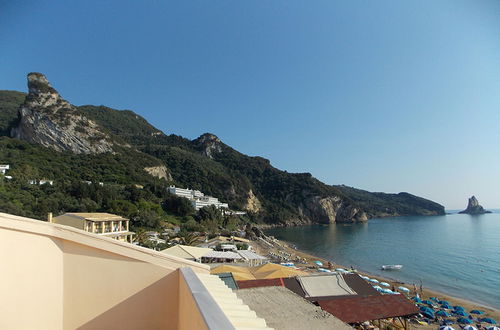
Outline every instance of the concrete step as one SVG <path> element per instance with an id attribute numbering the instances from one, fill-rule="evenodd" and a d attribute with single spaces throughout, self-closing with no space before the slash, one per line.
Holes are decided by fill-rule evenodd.
<path id="1" fill-rule="evenodd" d="M 240 326 L 253 327 L 267 327 L 267 325 L 264 319 L 258 318 L 251 318 L 237 317 L 233 317 L 228 315 L 228 318 L 232 324 L 236 327 Z"/>

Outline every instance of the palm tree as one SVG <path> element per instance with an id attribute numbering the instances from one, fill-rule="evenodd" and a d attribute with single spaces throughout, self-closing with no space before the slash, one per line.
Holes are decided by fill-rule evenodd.
<path id="1" fill-rule="evenodd" d="M 179 234 L 178 235 L 181 241 L 181 244 L 191 246 L 199 242 L 199 236 L 196 234 L 192 232 L 179 232 Z"/>
<path id="2" fill-rule="evenodd" d="M 140 228 L 136 230 L 135 233 L 133 240 L 134 244 L 135 242 L 138 243 L 140 245 L 144 245 L 147 239 L 146 230 L 142 228 Z"/>

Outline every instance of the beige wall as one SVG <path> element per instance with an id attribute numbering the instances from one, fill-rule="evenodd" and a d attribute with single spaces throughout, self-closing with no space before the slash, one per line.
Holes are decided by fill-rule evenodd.
<path id="1" fill-rule="evenodd" d="M 85 230 L 84 226 L 85 224 L 85 220 L 83 219 L 65 215 L 60 215 L 62 216 L 54 217 L 53 219 L 53 223 L 60 224 L 73 227 L 78 229 Z"/>
<path id="2" fill-rule="evenodd" d="M 49 237 L 35 234 L 0 228 L 0 261 L 1 265 L 0 278 L 0 298 L 2 302 L 0 306 L 0 329 L 62 329 L 63 317 L 63 262 L 62 253 L 58 245 L 58 239 L 53 240 Z"/>
<path id="3" fill-rule="evenodd" d="M 177 323 L 178 289 L 178 275 L 177 271 L 104 251 L 66 241 L 63 243 L 64 257 L 64 329 L 174 329 Z"/>
<path id="4" fill-rule="evenodd" d="M 179 315 L 178 330 L 188 330 L 197 329 L 201 330 L 208 329 L 202 316 L 199 312 L 194 313 L 193 311 L 198 311 L 198 307 L 187 285 L 182 276 L 179 276 Z"/>
<path id="5" fill-rule="evenodd" d="M 207 266 L 174 257 L 72 228 L 0 213 L 0 253 L 2 269 L 0 273 L 0 293 L 3 302 L 0 306 L 0 329 L 156 329 L 177 329 L 179 322 L 179 267 L 191 267 L 195 272 L 208 273 Z M 184 314 L 191 316 L 193 324 L 198 324 L 191 302 L 183 300 Z"/>

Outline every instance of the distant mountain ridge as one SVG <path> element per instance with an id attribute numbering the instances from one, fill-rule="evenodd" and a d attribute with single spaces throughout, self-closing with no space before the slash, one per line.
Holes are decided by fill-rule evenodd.
<path id="1" fill-rule="evenodd" d="M 143 171 L 145 176 L 149 175 L 145 168 L 163 168 L 152 173 L 162 173 L 165 187 L 170 184 L 198 189 L 229 203 L 231 208 L 247 210 L 254 220 L 274 225 L 280 225 L 366 221 L 370 217 L 409 215 L 431 215 L 444 214 L 444 207 L 431 201 L 405 193 L 395 194 L 372 193 L 348 187 L 326 185 L 307 173 L 290 173 L 274 168 L 267 159 L 247 156 L 224 144 L 217 136 L 207 133 L 192 141 L 177 135 L 167 135 L 157 129 L 140 116 L 129 110 L 121 111 L 101 106 L 74 106 L 64 101 L 50 85 L 44 76 L 38 73 L 31 73 L 28 77 L 29 95 L 13 91 L 0 91 L 0 135 L 9 135 L 30 143 L 52 149 L 63 157 L 81 154 L 90 159 L 97 157 L 103 158 L 110 154 L 117 158 L 124 156 L 137 158 L 132 164 L 141 168 L 131 169 L 135 174 Z M 74 173 L 75 178 L 81 177 L 81 173 Z M 95 180 L 100 180 L 100 175 L 95 175 Z"/>

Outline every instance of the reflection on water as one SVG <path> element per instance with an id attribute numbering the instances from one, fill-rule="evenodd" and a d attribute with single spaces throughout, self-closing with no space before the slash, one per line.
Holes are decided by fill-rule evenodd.
<path id="1" fill-rule="evenodd" d="M 375 274 L 398 279 L 410 283 L 418 283 L 421 279 L 425 286 L 457 296 L 477 301 L 500 308 L 500 214 L 494 213 L 477 216 L 461 215 L 456 214 L 443 216 L 425 217 L 405 217 L 373 219 L 363 224 L 335 225 L 327 226 L 321 225 L 313 226 L 269 229 L 268 234 L 293 243 L 299 248 L 346 266 L 353 265 L 359 269 Z M 379 269 L 382 264 L 404 264 L 402 271 L 384 272 Z"/>

